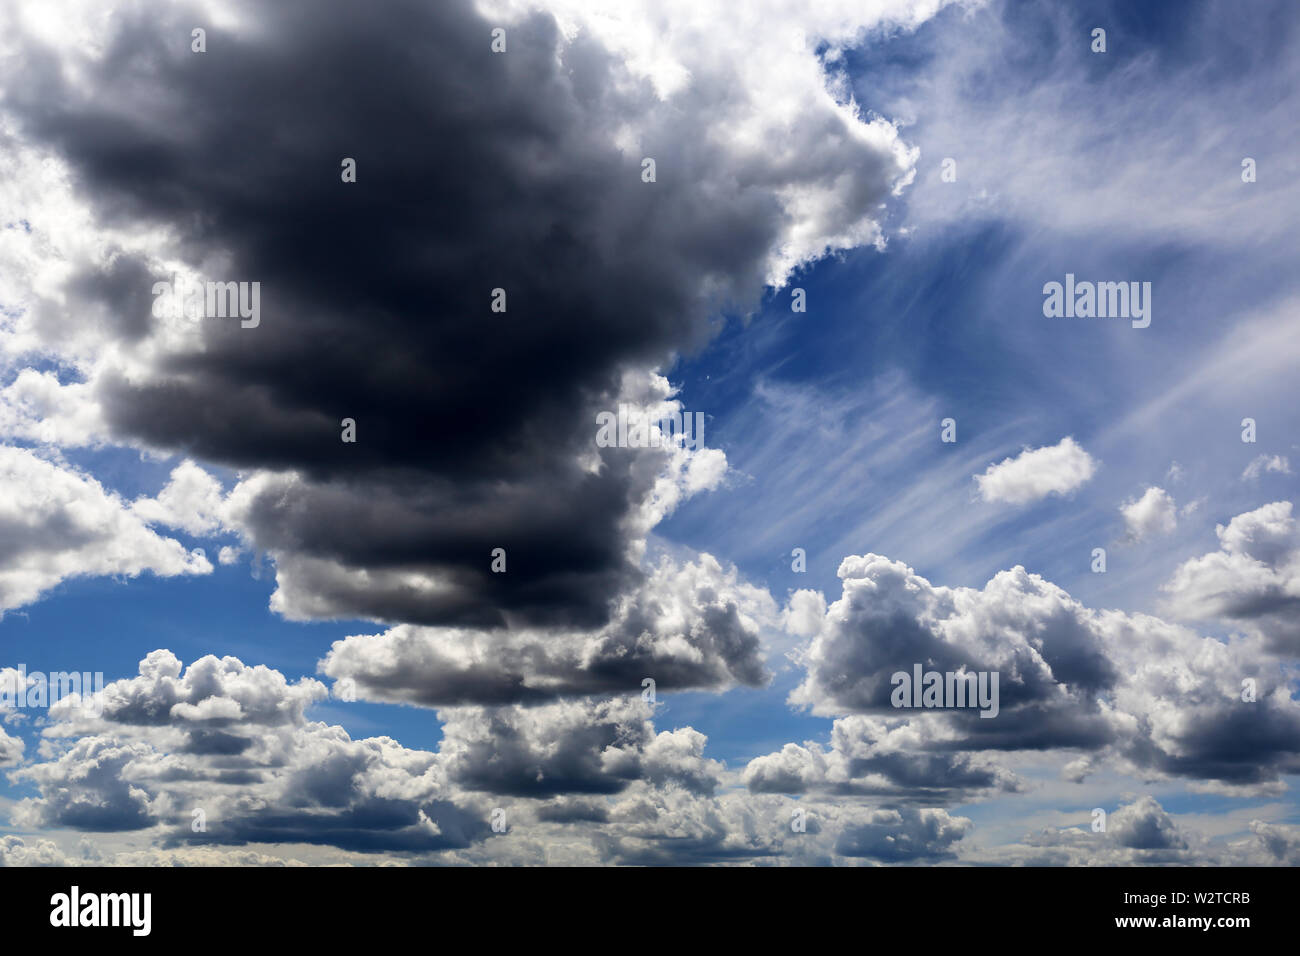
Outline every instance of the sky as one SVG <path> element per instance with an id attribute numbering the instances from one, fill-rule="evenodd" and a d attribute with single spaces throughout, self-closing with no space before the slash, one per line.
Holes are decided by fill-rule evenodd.
<path id="1" fill-rule="evenodd" d="M 1300 453 L 1300 273 L 1295 272 L 1300 151 L 1294 124 L 1300 16 L 1292 3 L 913 0 L 724 3 L 719 0 L 390 0 L 363 8 L 333 0 L 19 0 L 0 9 L 0 790 L 0 863 L 7 865 L 1291 865 L 1299 863 Z M 992 700 L 900 693 L 901 680 L 968 674 Z M 626 415 L 695 426 L 619 433 L 600 422 Z M 87 675 L 81 692 L 43 693 L 54 673 Z M 198 283 L 209 295 L 188 315 L 170 294 Z"/>

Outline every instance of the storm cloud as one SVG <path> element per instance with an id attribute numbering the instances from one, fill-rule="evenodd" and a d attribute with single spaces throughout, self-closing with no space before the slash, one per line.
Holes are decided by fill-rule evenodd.
<path id="1" fill-rule="evenodd" d="M 911 158 L 887 123 L 861 121 L 815 84 L 800 129 L 822 137 L 826 148 L 803 159 L 780 150 L 777 121 L 749 103 L 738 116 L 764 135 L 748 154 L 710 131 L 716 118 L 696 100 L 728 83 L 723 62 L 695 88 L 666 97 L 587 33 L 565 37 L 551 14 L 520 10 L 509 19 L 506 53 L 491 50 L 493 26 L 467 2 L 386 4 L 378 9 L 296 0 L 274 6 L 232 2 L 215 22 L 195 5 L 124 4 L 88 51 L 30 36 L 15 48 L 1 106 L 26 142 L 56 155 L 104 234 L 154 232 L 151 244 L 114 243 L 98 260 L 76 264 L 63 301 L 32 298 L 26 319 L 31 337 L 52 347 L 68 329 L 68 304 L 105 316 L 93 329 L 114 347 L 87 372 L 107 440 L 165 450 L 252 472 L 239 513 L 252 547 L 277 559 L 278 609 L 293 617 L 357 617 L 424 624 L 601 626 L 614 597 L 637 582 L 638 515 L 667 459 L 664 450 L 596 449 L 594 416 L 625 398 L 624 372 L 657 367 L 704 342 L 720 309 L 745 310 L 782 269 L 873 232 L 880 204 L 907 175 Z M 260 283 L 261 315 L 254 329 L 226 317 L 176 321 L 151 315 L 151 286 L 181 268 L 194 280 Z M 191 28 L 206 24 L 206 52 L 191 52 Z M 506 549 L 509 573 L 490 572 L 493 549 Z M 340 441 L 342 419 L 356 421 L 356 443 Z M 343 159 L 356 160 L 356 182 L 342 182 Z M 654 182 L 642 181 L 643 156 L 658 164 Z M 492 311 L 495 289 L 505 291 L 505 311 Z M 816 196 L 838 202 L 829 220 Z"/>

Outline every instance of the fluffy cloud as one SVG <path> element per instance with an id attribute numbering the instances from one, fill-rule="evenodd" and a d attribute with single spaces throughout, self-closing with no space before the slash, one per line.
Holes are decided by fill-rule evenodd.
<path id="1" fill-rule="evenodd" d="M 22 740 L 7 733 L 4 729 L 0 727 L 0 767 L 13 766 L 20 762 L 25 751 L 25 745 Z"/>
<path id="2" fill-rule="evenodd" d="M 610 812 L 609 823 L 595 838 L 601 859 L 624 864 L 649 865 L 697 863 L 785 862 L 804 865 L 904 864 L 952 859 L 957 843 L 974 828 L 970 820 L 935 808 L 897 810 L 811 800 L 794 801 L 766 794 L 727 793 L 706 798 L 678 788 L 664 790 L 641 787 L 621 799 Z"/>
<path id="3" fill-rule="evenodd" d="M 549 0 L 543 5 L 555 14 L 567 35 L 592 35 L 624 61 L 633 77 L 649 81 L 660 100 L 689 115 L 712 114 L 707 128 L 701 130 L 720 167 L 741 170 L 748 184 L 774 192 L 784 216 L 769 250 L 765 281 L 780 287 L 795 267 L 830 252 L 884 241 L 878 208 L 870 200 L 883 198 L 887 182 L 893 191 L 912 180 L 916 155 L 887 120 L 866 113 L 857 104 L 843 74 L 826 70 L 841 65 L 845 47 L 858 43 L 868 30 L 912 29 L 933 16 L 949 0 L 886 0 L 867 6 L 847 0 L 797 6 L 778 0 L 764 0 L 739 8 L 722 0 L 670 0 L 666 3 L 570 0 Z M 666 130 L 647 130 L 633 117 L 619 141 L 650 156 L 667 145 Z M 489 0 L 481 5 L 491 17 L 520 18 L 537 5 L 531 0 Z M 726 111 L 716 112 L 713 104 L 726 101 Z M 816 142 L 815 152 L 802 147 Z"/>
<path id="4" fill-rule="evenodd" d="M 1155 535 L 1172 533 L 1177 525 L 1177 510 L 1173 498 L 1163 489 L 1156 487 L 1148 487 L 1141 497 L 1127 501 L 1119 508 L 1125 522 L 1127 535 L 1130 540 L 1139 541 Z"/>
<path id="5" fill-rule="evenodd" d="M 1270 824 L 1257 820 L 1250 823 L 1250 830 L 1262 844 L 1273 864 L 1300 866 L 1300 826 Z"/>
<path id="6" fill-rule="evenodd" d="M 1141 866 L 1164 865 L 1199 866 L 1262 866 L 1295 865 L 1300 861 L 1300 827 L 1251 820 L 1245 837 L 1225 840 L 1206 830 L 1204 819 L 1191 814 L 1181 818 L 1166 811 L 1152 795 L 1130 797 L 1108 816 L 1105 831 L 1093 831 L 1090 821 L 1078 826 L 1044 828 L 1026 835 L 1021 842 L 969 853 L 965 860 L 974 863 L 1035 866 Z"/>
<path id="7" fill-rule="evenodd" d="M 92 477 L 48 461 L 25 449 L 0 446 L 0 611 L 29 603 L 64 580 L 87 575 L 116 575 L 133 577 L 147 570 L 162 576 L 210 573 L 213 567 L 203 556 L 191 553 L 176 540 L 157 535 L 115 494 L 105 489 Z"/>
<path id="8" fill-rule="evenodd" d="M 193 462 L 186 459 L 173 470 L 167 484 L 155 498 L 142 498 L 132 504 L 131 509 L 140 519 L 150 524 L 160 524 L 198 536 L 209 535 L 226 527 L 223 515 L 225 505 L 221 482 Z"/>
<path id="9" fill-rule="evenodd" d="M 617 793 L 639 778 L 658 784 L 673 782 L 695 793 L 711 794 L 717 785 L 722 765 L 703 757 L 704 736 L 688 728 L 656 734 L 649 719 L 653 710 L 637 696 L 603 701 L 571 701 L 536 707 L 469 708 L 441 711 L 444 737 L 440 751 L 451 779 L 466 789 L 504 795 L 549 797 L 560 794 Z"/>
<path id="10" fill-rule="evenodd" d="M 1122 807 L 1108 818 L 1107 831 L 1121 846 L 1141 850 L 1184 849 L 1187 845 L 1186 841 L 1179 833 L 1177 827 L 1157 801 L 1147 795 L 1128 805 Z"/>
<path id="11" fill-rule="evenodd" d="M 1227 525 L 1215 526 L 1221 549 L 1183 563 L 1164 586 L 1169 613 L 1192 620 L 1221 620 L 1235 626 L 1244 626 L 1265 637 L 1274 651 L 1294 655 L 1300 651 L 1300 530 L 1292 514 L 1293 502 L 1277 501 L 1232 518 Z"/>
<path id="12" fill-rule="evenodd" d="M 950 848 L 973 827 L 969 818 L 952 817 L 944 810 L 877 810 L 868 820 L 846 828 L 837 840 L 836 853 L 851 857 L 865 857 L 889 863 L 924 863 L 953 858 Z"/>
<path id="13" fill-rule="evenodd" d="M 1118 677 L 1085 611 L 1062 590 L 1019 567 L 999 574 L 981 591 L 935 587 L 904 565 L 874 554 L 844 558 L 839 570 L 844 592 L 829 608 L 805 655 L 807 676 L 791 695 L 791 702 L 828 716 L 855 713 L 900 714 L 891 704 L 891 675 L 921 662 L 926 670 L 1000 673 L 1000 712 L 996 719 L 981 719 L 973 712 L 947 712 L 943 719 L 988 747 L 1022 748 L 1097 743 L 1108 734 L 1096 695 Z"/>
<path id="14" fill-rule="evenodd" d="M 724 570 L 714 558 L 704 554 L 696 562 L 679 565 L 664 557 L 637 592 L 620 598 L 608 625 L 592 631 L 476 630 L 400 625 L 381 634 L 353 636 L 336 642 L 320 666 L 324 675 L 349 682 L 355 693 L 367 699 L 427 705 L 536 701 L 556 696 L 607 693 L 640 694 L 644 678 L 654 679 L 658 691 L 759 685 L 766 681 L 760 635 L 777 627 L 776 607 L 768 592 L 740 582 L 734 569 Z"/>
<path id="15" fill-rule="evenodd" d="M 1163 864 L 1201 865 L 1231 863 L 1238 865 L 1258 862 L 1259 845 L 1226 848 L 1212 845 L 1208 839 L 1189 825 L 1180 824 L 1150 794 L 1130 799 L 1107 815 L 1104 830 L 1092 830 L 1092 820 L 1081 826 L 1043 829 L 1026 835 L 1020 843 L 997 848 L 985 862 L 1010 863 L 1032 866 L 1147 866 Z"/>
<path id="16" fill-rule="evenodd" d="M 888 783 L 890 777 L 871 765 L 889 755 L 895 780 L 941 788 L 945 767 L 957 771 L 953 784 L 978 788 L 1004 784 L 985 764 L 986 752 L 1068 750 L 1110 758 L 1118 768 L 1145 776 L 1189 778 L 1199 787 L 1230 792 L 1277 792 L 1282 776 L 1300 769 L 1300 705 L 1290 696 L 1291 667 L 1273 656 L 1261 638 L 1218 641 L 1148 615 L 1087 609 L 1060 588 L 1019 568 L 998 574 L 981 590 L 935 586 L 902 564 L 871 554 L 846 558 L 840 568 L 844 594 L 827 608 L 822 625 L 803 653 L 807 676 L 791 695 L 790 702 L 827 716 L 864 715 L 874 720 L 840 721 L 831 751 L 796 747 L 752 762 L 746 778 L 752 787 L 796 792 L 811 787 L 848 789 Z M 898 710 L 891 705 L 891 675 L 920 663 L 925 670 L 995 672 L 1000 674 L 1000 711 L 994 719 L 981 718 L 975 709 Z M 1254 680 L 1256 700 L 1243 700 L 1243 680 Z M 1223 535 L 1235 543 L 1249 528 L 1240 525 Z M 973 757 L 965 765 L 953 759 L 964 753 Z"/>
<path id="17" fill-rule="evenodd" d="M 940 729 L 936 724 L 902 719 L 886 720 L 857 715 L 835 720 L 829 750 L 813 742 L 785 745 L 781 751 L 755 758 L 748 765 L 742 778 L 751 791 L 794 794 L 819 793 L 831 795 L 880 796 L 895 800 L 931 804 L 948 804 L 988 791 L 1015 791 L 1020 787 L 1014 775 L 982 755 L 949 752 L 943 739 L 930 736 Z"/>
<path id="18" fill-rule="evenodd" d="M 787 631 L 798 636 L 809 637 L 816 633 L 826 612 L 826 600 L 821 592 L 808 589 L 800 589 L 793 593 L 782 613 L 782 624 Z"/>
<path id="19" fill-rule="evenodd" d="M 247 666 L 234 658 L 203 658 L 182 671 L 181 661 L 167 651 L 155 651 L 141 662 L 139 677 L 109 683 L 105 690 L 102 716 L 88 718 L 70 703 L 61 702 L 49 709 L 53 724 L 44 731 L 44 760 L 12 772 L 12 779 L 33 783 L 41 795 L 18 802 L 12 817 L 18 825 L 60 827 L 99 832 L 154 830 L 165 843 L 316 843 L 357 850 L 428 851 L 467 845 L 487 832 L 486 819 L 446 799 L 447 786 L 434 753 L 408 750 L 387 737 L 352 740 L 342 729 L 306 720 L 306 705 L 327 693 L 320 683 L 306 678 L 293 684 L 271 669 Z M 203 828 L 193 830 L 194 811 L 202 811 Z"/>
<path id="20" fill-rule="evenodd" d="M 57 373 L 29 368 L 22 368 L 10 383 L 0 390 L 0 434 L 14 439 L 64 447 L 77 447 L 95 444 L 105 430 L 90 385 L 84 382 L 60 383 Z"/>
<path id="21" fill-rule="evenodd" d="M 16 723 L 25 719 L 25 715 L 20 714 L 15 706 L 15 697 L 24 676 L 18 669 L 7 667 L 0 667 L 0 719 L 7 723 Z M 17 737 L 12 736 L 0 726 L 0 767 L 12 766 L 20 762 L 26 749 L 24 741 Z"/>
<path id="22" fill-rule="evenodd" d="M 981 496 L 985 501 L 1018 504 L 1032 503 L 1053 494 L 1064 495 L 1080 487 L 1091 478 L 1097 467 L 1096 461 L 1070 437 L 1065 437 L 1057 445 L 1025 450 L 1019 455 L 989 466 L 983 474 L 974 476 Z"/>
<path id="23" fill-rule="evenodd" d="M 71 862 L 54 842 L 47 840 L 36 840 L 31 845 L 19 837 L 11 835 L 0 837 L 0 867 L 31 866 L 66 866 Z"/>

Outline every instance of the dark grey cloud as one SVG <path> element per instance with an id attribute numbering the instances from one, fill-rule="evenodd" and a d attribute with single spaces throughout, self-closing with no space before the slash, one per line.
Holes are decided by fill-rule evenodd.
<path id="1" fill-rule="evenodd" d="M 201 834 L 178 832 L 165 839 L 161 846 L 273 844 L 294 843 L 321 845 L 359 852 L 426 853 L 465 848 L 486 838 L 491 833 L 488 821 L 447 801 L 416 802 L 372 797 L 349 805 L 303 806 L 290 809 L 254 809 L 231 818 L 223 818 Z"/>
<path id="2" fill-rule="evenodd" d="M 125 4 L 105 25 L 103 56 L 85 57 L 75 76 L 35 37 L 20 46 L 0 103 L 27 141 L 57 152 L 103 228 L 165 227 L 170 239 L 156 254 L 177 257 L 212 279 L 261 282 L 261 323 L 251 330 L 232 320 L 205 319 L 181 341 L 163 340 L 148 312 L 151 280 L 166 278 L 159 262 L 127 249 L 70 282 L 74 302 L 112 318 L 104 334 L 122 348 L 138 345 L 131 367 L 103 367 L 94 386 L 113 438 L 286 477 L 250 487 L 241 515 L 253 546 L 276 556 L 285 613 L 445 624 L 600 625 L 611 599 L 639 578 L 628 548 L 637 507 L 649 494 L 663 456 L 605 448 L 590 469 L 595 411 L 615 406 L 624 368 L 652 368 L 703 342 L 719 306 L 755 302 L 791 220 L 780 190 L 843 177 L 823 161 L 729 168 L 706 111 L 675 109 L 590 38 L 562 41 L 554 19 L 538 12 L 510 25 L 506 54 L 490 52 L 490 24 L 465 0 L 433 4 L 403 0 L 370 10 L 345 2 L 290 0 L 274 5 L 234 3 L 242 27 L 220 28 L 193 5 Z M 876 208 L 902 171 L 893 141 L 853 140 L 841 131 L 835 149 L 856 152 L 848 222 Z M 640 153 L 617 150 L 614 134 L 630 120 L 658 166 L 657 183 L 641 182 Z M 189 51 L 190 29 L 206 23 L 207 53 Z M 44 328 L 53 341 L 66 326 L 66 316 L 53 309 Z M 507 549 L 509 573 L 491 574 L 489 553 Z M 356 184 L 339 181 L 344 156 L 359 163 Z M 494 288 L 507 290 L 508 313 L 488 310 Z M 357 443 L 338 440 L 345 416 L 357 421 Z"/>
<path id="3" fill-rule="evenodd" d="M 604 823 L 608 821 L 609 813 L 608 808 L 593 800 L 578 798 L 568 798 L 540 805 L 535 812 L 538 820 L 545 822 L 564 823 Z"/>

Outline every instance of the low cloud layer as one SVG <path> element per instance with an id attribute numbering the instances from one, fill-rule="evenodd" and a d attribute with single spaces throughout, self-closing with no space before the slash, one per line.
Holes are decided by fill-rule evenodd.
<path id="1" fill-rule="evenodd" d="M 169 855 L 199 863 L 221 863 L 223 857 L 194 855 L 249 844 L 324 846 L 378 858 L 456 862 L 564 862 L 551 854 L 573 852 L 572 861 L 638 863 L 870 860 L 888 862 L 948 858 L 971 824 L 938 808 L 893 810 L 792 800 L 730 788 L 724 765 L 705 755 L 706 737 L 690 727 L 659 731 L 653 725 L 654 707 L 637 696 L 557 702 L 539 706 L 465 707 L 442 710 L 443 740 L 436 752 L 406 749 L 386 736 L 353 741 L 340 727 L 312 721 L 306 711 L 328 694 L 322 683 L 306 678 L 292 683 L 272 669 L 209 656 L 186 667 L 169 651 L 158 650 L 141 662 L 138 677 L 111 682 L 104 690 L 102 715 L 87 717 L 75 699 L 52 706 L 39 758 L 10 774 L 39 792 L 19 802 L 12 817 L 17 825 L 94 834 L 150 834 L 161 851 L 156 861 L 125 854 L 121 862 L 165 862 Z M 6 864 L 70 863 L 53 844 L 12 839 L 1 848 Z"/>

